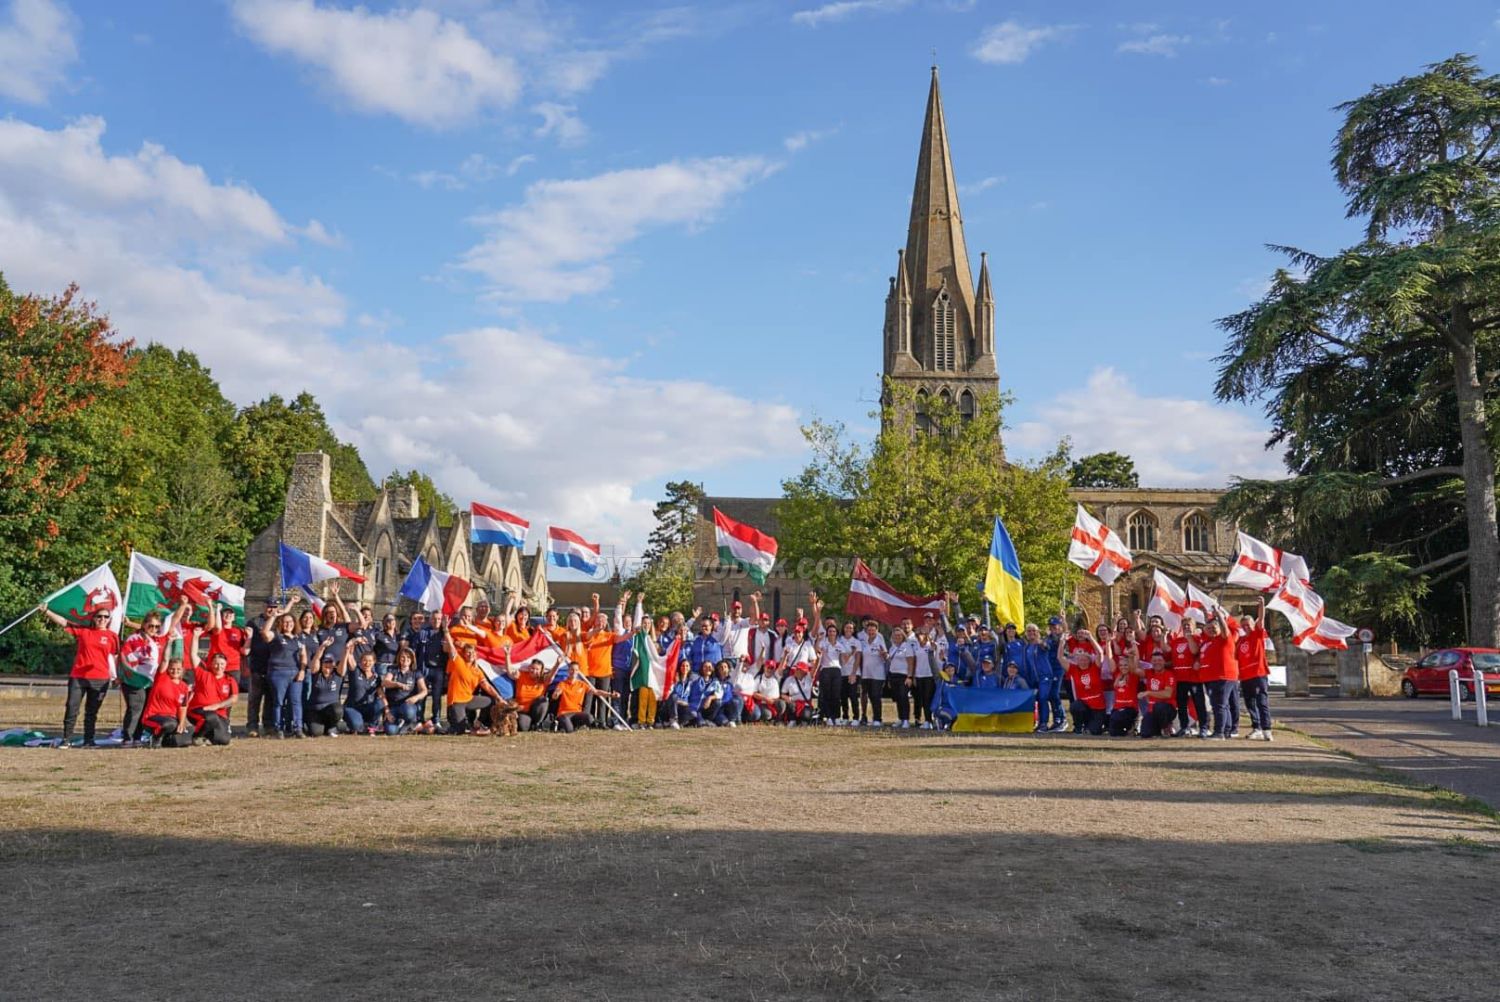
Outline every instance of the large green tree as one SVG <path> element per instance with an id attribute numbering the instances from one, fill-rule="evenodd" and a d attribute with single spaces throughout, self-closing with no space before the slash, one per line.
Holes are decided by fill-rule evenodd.
<path id="1" fill-rule="evenodd" d="M 658 559 L 671 550 L 685 548 L 691 550 L 696 540 L 699 517 L 699 508 L 705 495 L 702 485 L 687 480 L 666 483 L 663 499 L 654 506 L 653 513 L 656 523 L 648 538 L 644 557 L 648 562 Z"/>
<path id="2" fill-rule="evenodd" d="M 1496 520 L 1493 400 L 1500 294 L 1500 78 L 1483 75 L 1471 56 L 1458 55 L 1340 106 L 1345 118 L 1334 144 L 1333 168 L 1350 216 L 1365 223 L 1364 240 L 1329 256 L 1283 246 L 1291 267 L 1277 271 L 1263 299 L 1220 323 L 1229 336 L 1216 391 L 1225 400 L 1267 399 L 1274 441 L 1282 443 L 1295 477 L 1283 482 L 1251 481 L 1236 485 L 1222 511 L 1331 560 L 1330 597 L 1344 596 L 1387 623 L 1416 625 L 1420 601 L 1431 586 L 1467 568 L 1473 642 L 1491 646 L 1500 640 L 1500 535 Z M 1457 623 L 1435 624 L 1439 633 L 1456 634 Z"/>
<path id="3" fill-rule="evenodd" d="M 701 485 L 690 481 L 676 481 L 665 484 L 665 496 L 652 508 L 656 523 L 649 536 L 642 562 L 626 582 L 626 587 L 647 597 L 652 609 L 687 611 L 691 606 L 696 570 L 695 550 L 700 506 L 705 494 Z"/>
<path id="4" fill-rule="evenodd" d="M 970 421 L 944 400 L 928 401 L 924 408 L 931 433 L 916 430 L 917 400 L 908 389 L 890 384 L 882 430 L 870 447 L 850 440 L 841 426 L 815 423 L 804 430 L 813 458 L 800 475 L 783 483 L 784 498 L 776 508 L 781 527 L 779 556 L 798 573 L 809 575 L 832 606 L 847 595 L 850 557 L 862 557 L 895 587 L 918 595 L 953 590 L 970 609 L 977 606 L 996 515 L 1002 516 L 1020 557 L 1029 613 L 1034 619 L 1056 609 L 1070 570 L 1065 555 L 1073 512 L 1067 493 L 1067 456 L 1064 447 L 1038 464 L 1008 463 L 1001 449 L 1002 398 L 982 397 Z"/>
<path id="5" fill-rule="evenodd" d="M 1068 473 L 1071 486 L 1083 488 L 1135 488 L 1139 486 L 1139 479 L 1132 458 L 1115 451 L 1106 451 L 1085 456 L 1072 463 Z"/>

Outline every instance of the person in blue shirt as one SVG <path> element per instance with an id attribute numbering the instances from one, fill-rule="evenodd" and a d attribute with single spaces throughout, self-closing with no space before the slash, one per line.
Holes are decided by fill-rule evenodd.
<path id="1" fill-rule="evenodd" d="M 1061 691 L 1063 678 L 1058 662 L 1058 650 L 1066 638 L 1064 621 L 1061 616 L 1055 615 L 1048 620 L 1048 631 L 1043 643 L 1048 659 L 1053 667 L 1052 681 L 1046 694 L 1050 704 L 1051 730 L 1058 731 L 1066 729 L 1068 725 L 1067 720 L 1063 712 Z"/>
<path id="2" fill-rule="evenodd" d="M 375 657 L 373 651 L 367 651 L 359 656 L 359 668 L 349 673 L 345 689 L 343 716 L 346 727 L 353 733 L 367 733 L 374 734 L 383 722 L 384 708 L 382 701 L 382 679 L 375 672 Z"/>
<path id="3" fill-rule="evenodd" d="M 319 648 L 318 670 L 312 674 L 306 721 L 309 732 L 313 737 L 322 736 L 337 737 L 338 724 L 342 716 L 341 698 L 343 693 L 344 676 L 336 670 L 334 657 L 326 651 L 326 643 Z"/>
<path id="4" fill-rule="evenodd" d="M 745 708 L 744 700 L 736 688 L 734 682 L 733 673 L 729 661 L 723 659 L 717 663 L 715 680 L 719 689 L 719 702 L 718 707 L 712 719 L 716 726 L 737 727 Z"/>
<path id="5" fill-rule="evenodd" d="M 623 591 L 616 612 L 617 639 L 611 649 L 611 687 L 618 697 L 617 708 L 627 721 L 637 721 L 639 716 L 638 695 L 631 685 L 635 624 L 633 619 L 628 620 L 625 611 L 631 591 Z M 617 722 L 614 729 L 625 729 L 625 725 Z"/>
<path id="6" fill-rule="evenodd" d="M 970 655 L 976 665 L 982 665 L 983 661 L 987 658 L 996 663 L 998 656 L 997 644 L 993 634 L 988 626 L 979 626 L 978 639 L 970 643 Z"/>
<path id="7" fill-rule="evenodd" d="M 415 658 L 411 649 L 403 647 L 397 653 L 395 663 L 380 675 L 383 679 L 381 688 L 384 704 L 383 723 L 387 736 L 417 729 L 421 722 L 421 708 L 426 696 L 426 685 L 424 676 L 415 667 Z"/>
<path id="8" fill-rule="evenodd" d="M 1007 661 L 1005 673 L 1001 680 L 1000 685 L 1001 689 L 1016 690 L 1028 690 L 1032 688 L 1020 673 L 1020 665 L 1015 661 Z"/>
<path id="9" fill-rule="evenodd" d="M 1022 662 L 1022 652 L 1025 642 L 1020 638 L 1017 626 L 1013 623 L 1005 623 L 1000 636 L 997 640 L 996 660 L 998 665 L 1005 665 L 1014 661 L 1019 667 Z"/>
<path id="10" fill-rule="evenodd" d="M 996 673 L 994 658 L 986 657 L 981 659 L 981 669 L 973 682 L 973 688 L 980 689 L 1000 688 L 1001 677 Z"/>
<path id="11" fill-rule="evenodd" d="M 714 634 L 714 623 L 709 617 L 703 617 L 697 622 L 698 632 L 687 644 L 684 652 L 688 665 L 701 666 L 705 663 L 712 665 L 723 659 L 723 650 L 721 644 Z"/>
<path id="12" fill-rule="evenodd" d="M 1034 624 L 1027 624 L 1018 662 L 1019 673 L 1029 686 L 1037 691 L 1037 707 L 1038 721 L 1035 731 L 1042 732 L 1052 729 L 1052 701 L 1056 688 L 1056 673 L 1055 648 L 1043 640 L 1038 627 Z"/>
<path id="13" fill-rule="evenodd" d="M 683 721 L 691 722 L 695 712 L 691 706 L 693 683 L 697 680 L 697 676 L 684 675 L 672 687 L 668 696 L 665 717 L 669 727 L 679 730 Z"/>

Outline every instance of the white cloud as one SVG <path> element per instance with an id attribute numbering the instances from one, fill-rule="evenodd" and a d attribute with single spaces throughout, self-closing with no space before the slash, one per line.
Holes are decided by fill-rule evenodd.
<path id="1" fill-rule="evenodd" d="M 410 174 L 410 180 L 427 189 L 439 187 L 454 191 L 467 189 L 472 185 L 486 182 L 504 173 L 508 176 L 513 175 L 520 165 L 535 159 L 532 155 L 517 156 L 505 168 L 482 153 L 473 153 L 466 157 L 452 172 L 429 169 Z M 393 172 L 386 172 L 393 177 L 400 177 Z"/>
<path id="2" fill-rule="evenodd" d="M 508 107 L 518 99 L 523 81 L 515 60 L 480 43 L 464 25 L 424 9 L 398 9 L 382 15 L 360 7 L 345 9 L 321 6 L 312 0 L 236 0 L 232 8 L 236 21 L 248 36 L 272 52 L 288 55 L 319 72 L 327 86 L 362 111 L 391 114 L 413 124 L 441 129 L 467 122 L 486 111 Z"/>
<path id="3" fill-rule="evenodd" d="M 149 144 L 133 154 L 112 155 L 103 148 L 104 122 L 87 118 L 55 132 L 14 120 L 0 121 L 0 233 L 5 233 L 5 276 L 14 289 L 56 293 L 73 281 L 110 316 L 121 336 L 192 350 L 213 372 L 228 396 L 242 405 L 275 392 L 314 391 L 340 434 L 355 442 L 376 475 L 395 467 L 424 469 L 452 496 L 513 503 L 533 520 L 567 526 L 627 552 L 638 550 L 651 526 L 651 499 L 637 494 L 671 474 L 704 471 L 749 459 L 798 453 L 797 413 L 701 381 L 635 377 L 624 363 L 560 343 L 524 328 L 473 330 L 409 346 L 386 337 L 402 320 L 379 308 L 354 313 L 338 290 L 303 269 L 270 267 L 266 252 L 281 255 L 309 236 L 314 224 L 293 225 L 249 187 L 215 181 L 202 169 Z M 533 393 L 495 393 L 497 364 L 511 388 L 542 387 L 566 372 L 573 390 L 568 407 L 538 407 Z M 712 209 L 710 197 L 699 194 L 698 210 L 679 221 L 701 221 Z M 652 175 L 657 198 L 680 189 Z"/>
<path id="4" fill-rule="evenodd" d="M 974 57 L 983 62 L 994 64 L 1018 64 L 1025 61 L 1040 45 L 1066 38 L 1078 28 L 1074 25 L 1028 26 L 1014 20 L 1008 20 L 988 27 L 981 35 L 979 40 L 971 50 Z"/>
<path id="5" fill-rule="evenodd" d="M 1072 437 L 1075 456 L 1113 450 L 1132 456 L 1143 486 L 1164 487 L 1225 486 L 1233 476 L 1258 477 L 1286 476 L 1286 471 L 1278 456 L 1264 447 L 1269 432 L 1243 411 L 1201 399 L 1143 396 L 1128 378 L 1111 367 L 1094 368 L 1084 385 L 1058 391 L 1036 409 L 1038 418 L 1006 431 L 1007 444 L 1021 453 L 1040 454 L 1049 450 L 1064 436 Z M 1107 401 L 1107 408 L 1101 412 L 1101 401 Z"/>
<path id="6" fill-rule="evenodd" d="M 543 118 L 542 124 L 535 129 L 534 134 L 537 138 L 553 138 L 560 146 L 569 147 L 580 145 L 586 139 L 588 131 L 586 126 L 577 115 L 576 105 L 567 105 L 554 102 L 544 102 L 536 105 L 532 110 Z"/>
<path id="7" fill-rule="evenodd" d="M 959 184 L 960 194 L 970 195 L 980 193 L 1005 182 L 1005 176 L 988 176 L 972 184 Z"/>
<path id="8" fill-rule="evenodd" d="M 560 301 L 607 288 L 614 275 L 608 259 L 623 245 L 650 229 L 668 226 L 696 227 L 710 220 L 729 199 L 776 170 L 779 165 L 756 155 L 673 161 L 652 167 L 622 170 L 576 180 L 542 180 L 529 185 L 522 203 L 474 221 L 492 230 L 487 238 L 464 255 L 461 266 L 488 279 L 493 297 L 506 300 Z"/>
<path id="9" fill-rule="evenodd" d="M 844 20 L 863 13 L 876 13 L 897 11 L 910 5 L 911 0 L 838 0 L 818 7 L 800 10 L 793 13 L 791 20 L 796 24 L 812 27 Z"/>
<path id="10" fill-rule="evenodd" d="M 826 130 L 802 130 L 786 137 L 783 141 L 783 148 L 790 153 L 796 153 L 805 149 L 809 146 L 835 133 L 837 129 L 828 129 Z"/>
<path id="11" fill-rule="evenodd" d="M 66 70 L 78 57 L 74 33 L 74 19 L 66 6 L 53 0 L 11 0 L 6 13 L 0 17 L 0 94 L 26 104 L 43 104 L 50 91 L 66 79 Z"/>
<path id="12" fill-rule="evenodd" d="M 1192 42 L 1192 36 L 1175 34 L 1159 33 L 1124 41 L 1117 48 L 1117 52 L 1170 57 L 1175 57 L 1180 49 Z"/>
<path id="13" fill-rule="evenodd" d="M 1218 87 L 1225 86 L 1232 82 L 1229 78 L 1214 76 L 1209 76 L 1205 82 L 1212 86 Z"/>
<path id="14" fill-rule="evenodd" d="M 515 157 L 508 163 L 505 169 L 506 176 L 514 176 L 527 165 L 536 161 L 536 156 L 531 154 L 523 154 Z"/>

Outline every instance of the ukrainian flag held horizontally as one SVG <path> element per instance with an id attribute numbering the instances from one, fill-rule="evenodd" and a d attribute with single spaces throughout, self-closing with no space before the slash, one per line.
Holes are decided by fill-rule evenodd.
<path id="1" fill-rule="evenodd" d="M 1036 691 L 1028 689 L 1015 690 L 991 688 L 979 689 L 945 683 L 940 686 L 934 702 L 934 714 L 941 720 L 950 720 L 953 733 L 1030 733 L 1035 727 L 1034 711 Z"/>
<path id="2" fill-rule="evenodd" d="M 1022 576 L 1020 565 L 1013 543 L 1001 519 L 996 516 L 984 585 L 984 595 L 993 608 L 997 624 L 1012 623 L 1019 628 L 1025 624 Z M 997 669 L 1003 670 L 1003 666 L 997 664 Z"/>

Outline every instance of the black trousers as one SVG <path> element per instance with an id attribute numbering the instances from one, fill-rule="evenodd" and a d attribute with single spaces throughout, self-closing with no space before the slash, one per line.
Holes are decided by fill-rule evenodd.
<path id="1" fill-rule="evenodd" d="M 1187 729 L 1190 721 L 1188 709 L 1190 700 L 1197 717 L 1197 725 L 1200 729 L 1209 727 L 1209 717 L 1202 683 L 1192 682 L 1178 682 L 1176 688 L 1177 713 L 1179 728 L 1183 730 Z"/>
<path id="2" fill-rule="evenodd" d="M 565 733 L 574 733 L 576 729 L 580 727 L 587 728 L 593 720 L 588 712 L 572 712 L 574 713 L 559 714 L 556 719 L 560 730 Z"/>
<path id="3" fill-rule="evenodd" d="M 315 736 L 320 736 L 336 731 L 340 722 L 343 718 L 343 709 L 340 704 L 336 703 L 320 707 L 310 707 L 306 712 L 306 721 L 309 733 Z M 372 726 L 378 726 L 379 720 L 367 722 Z"/>
<path id="4" fill-rule="evenodd" d="M 182 747 L 190 745 L 192 736 L 192 726 L 190 722 L 185 731 L 179 733 L 177 716 L 156 715 L 143 720 L 143 729 L 153 735 L 153 746 Z"/>
<path id="5" fill-rule="evenodd" d="M 139 740 L 142 732 L 142 716 L 147 699 L 149 686 L 136 687 L 121 685 L 121 691 L 125 706 L 121 732 L 124 740 Z"/>
<path id="6" fill-rule="evenodd" d="M 1239 684 L 1253 728 L 1268 732 L 1272 727 L 1268 698 L 1268 678 L 1263 676 L 1244 680 Z"/>
<path id="7" fill-rule="evenodd" d="M 884 689 L 886 683 L 884 679 L 872 679 L 866 678 L 861 680 L 864 694 L 870 704 L 870 719 L 877 723 L 882 722 L 882 706 Z"/>
<path id="8" fill-rule="evenodd" d="M 1139 711 L 1134 707 L 1116 707 L 1110 714 L 1108 720 L 1108 730 L 1111 736 L 1123 736 L 1132 732 Z"/>
<path id="9" fill-rule="evenodd" d="M 64 741 L 70 741 L 76 726 L 80 705 L 83 709 L 84 722 L 83 737 L 85 745 L 94 745 L 98 711 L 108 691 L 109 680 L 69 678 L 62 734 Z"/>
<path id="10" fill-rule="evenodd" d="M 1164 700 L 1152 700 L 1149 705 L 1149 713 L 1143 718 L 1141 736 L 1147 738 L 1156 737 L 1166 733 L 1176 714 L 1176 708 Z"/>
<path id="11" fill-rule="evenodd" d="M 923 721 L 934 722 L 931 706 L 936 690 L 936 680 L 932 677 L 915 677 L 914 682 L 913 694 L 914 706 L 914 720 L 919 723 Z"/>
<path id="12" fill-rule="evenodd" d="M 818 704 L 820 717 L 826 721 L 834 721 L 838 716 L 843 697 L 843 680 L 839 667 L 828 666 L 821 669 L 818 678 Z"/>
<path id="13" fill-rule="evenodd" d="M 908 676 L 904 674 L 897 674 L 891 673 L 888 680 L 895 704 L 899 722 L 909 722 L 911 710 L 910 704 L 911 698 L 911 691 L 908 687 Z"/>
<path id="14" fill-rule="evenodd" d="M 189 711 L 189 719 L 194 728 L 194 737 L 202 737 L 215 745 L 229 745 L 231 738 L 231 730 L 228 718 L 217 712 Z"/>
<path id="15" fill-rule="evenodd" d="M 448 709 L 450 729 L 455 733 L 461 733 L 474 727 L 482 711 L 493 704 L 493 700 L 489 696 L 475 694 L 466 704 L 450 704 Z"/>
<path id="16" fill-rule="evenodd" d="M 535 700 L 527 707 L 523 708 L 517 717 L 517 731 L 529 731 L 541 729 L 547 718 L 549 703 L 547 697 L 543 696 Z"/>
<path id="17" fill-rule="evenodd" d="M 249 676 L 246 722 L 247 730 L 269 734 L 273 731 L 272 716 L 272 707 L 274 692 L 266 674 L 252 669 Z"/>
<path id="18" fill-rule="evenodd" d="M 1081 701 L 1074 701 L 1070 706 L 1075 730 L 1080 730 L 1095 735 L 1102 734 L 1105 728 L 1107 718 L 1104 710 L 1093 708 Z"/>
<path id="19" fill-rule="evenodd" d="M 859 719 L 859 698 L 860 688 L 858 683 L 851 677 L 841 677 L 841 714 L 843 718 L 852 721 Z"/>

